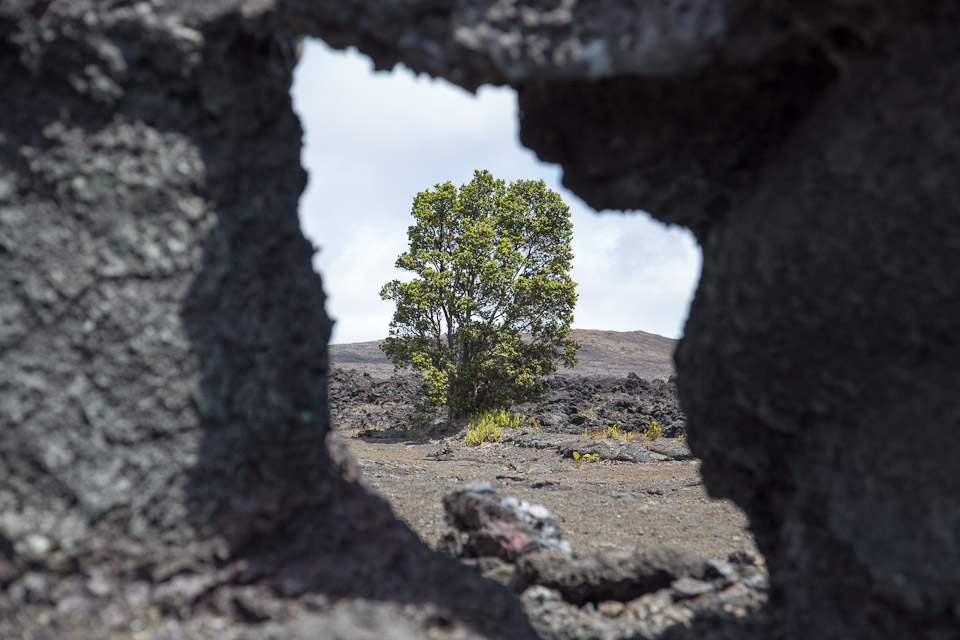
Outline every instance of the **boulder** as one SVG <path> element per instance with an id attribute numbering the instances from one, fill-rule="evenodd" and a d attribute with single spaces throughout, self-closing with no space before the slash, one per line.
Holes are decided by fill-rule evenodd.
<path id="1" fill-rule="evenodd" d="M 639 547 L 631 551 L 608 551 L 577 555 L 573 557 L 547 552 L 536 553 L 520 559 L 515 580 L 517 589 L 522 590 L 532 585 L 540 585 L 559 592 L 566 602 L 579 605 L 589 602 L 617 601 L 626 602 L 661 589 L 669 588 L 674 582 L 683 578 L 701 580 L 712 577 L 707 561 L 694 553 L 680 548 L 648 548 Z"/>
<path id="2" fill-rule="evenodd" d="M 443 499 L 446 520 L 450 526 L 460 532 L 465 539 L 462 543 L 460 554 L 466 557 L 495 557 L 507 562 L 514 562 L 523 555 L 538 551 L 549 550 L 568 555 L 571 550 L 570 544 L 564 537 L 557 520 L 545 507 L 502 494 L 488 482 L 479 481 L 470 483 L 445 495 Z"/>

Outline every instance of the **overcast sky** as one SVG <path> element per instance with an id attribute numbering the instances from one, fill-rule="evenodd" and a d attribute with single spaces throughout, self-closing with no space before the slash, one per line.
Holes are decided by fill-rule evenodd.
<path id="1" fill-rule="evenodd" d="M 334 51 L 318 40 L 308 40 L 296 71 L 292 95 L 305 132 L 302 160 L 309 174 L 309 184 L 300 201 L 301 226 L 318 250 L 313 265 L 323 278 L 328 312 L 335 321 L 332 344 L 386 338 L 394 305 L 379 298 L 380 289 L 388 280 L 410 276 L 393 268 L 397 257 L 406 249 L 414 194 L 447 181 L 459 186 L 470 181 L 475 169 L 488 169 L 498 180 L 542 179 L 570 205 L 573 222 L 573 276 L 579 297 L 575 313 L 574 328 L 627 331 L 641 330 L 673 338 L 679 337 L 700 271 L 700 250 L 689 231 L 664 226 L 646 214 L 597 213 L 560 184 L 560 167 L 543 163 L 519 143 L 515 92 L 511 89 L 483 86 L 475 95 L 445 81 L 416 75 L 400 65 L 391 73 L 373 73 L 371 61 L 354 51 Z"/>

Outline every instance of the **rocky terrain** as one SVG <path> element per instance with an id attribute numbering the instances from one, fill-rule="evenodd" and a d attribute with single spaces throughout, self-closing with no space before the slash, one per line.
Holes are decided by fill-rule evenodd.
<path id="1" fill-rule="evenodd" d="M 666 437 L 677 437 L 684 431 L 686 422 L 678 403 L 675 380 L 643 380 L 632 373 L 622 378 L 593 376 L 556 376 L 545 380 L 546 390 L 541 401 L 519 404 L 514 409 L 526 418 L 532 419 L 544 433 L 580 433 L 584 431 L 604 431 L 611 427 L 638 434 L 655 424 Z M 401 374 L 386 378 L 379 378 L 352 370 L 333 369 L 329 377 L 331 414 L 335 420 L 363 428 L 387 429 L 393 427 L 410 428 L 421 383 L 415 374 Z"/>
<path id="2" fill-rule="evenodd" d="M 531 639 L 548 629 L 577 629 L 577 615 L 670 611 L 754 583 L 748 572 L 713 569 L 685 556 L 614 555 L 576 569 L 574 582 L 604 585 L 590 597 L 549 571 L 551 562 L 520 559 L 496 581 L 422 542 L 331 441 L 327 395 L 329 317 L 296 212 L 306 177 L 300 164 L 302 132 L 288 96 L 299 36 L 319 37 L 338 49 L 354 45 L 382 70 L 400 63 L 471 90 L 491 82 L 517 91 L 521 142 L 563 169 L 563 183 L 595 209 L 645 210 L 661 221 L 691 228 L 703 248 L 702 275 L 675 357 L 677 393 L 705 489 L 742 507 L 769 573 L 769 603 L 688 620 L 663 631 L 662 637 L 848 640 L 953 640 L 960 622 L 960 507 L 955 466 L 960 456 L 960 278 L 960 126 L 960 7 L 941 0 L 668 0 L 656 2 L 313 0 L 150 0 L 5 0 L 0 5 L 0 499 L 0 637 L 75 640 L 454 638 Z M 539 459 L 499 473 L 521 478 L 539 471 L 586 478 L 616 469 L 694 469 L 691 461 L 629 462 L 591 457 L 574 476 L 569 459 L 543 439 Z M 555 425 L 514 437 L 571 438 L 573 412 L 557 411 Z M 648 593 L 621 591 L 603 564 L 623 567 Z M 678 479 L 661 487 L 664 501 L 701 490 Z M 353 439 L 361 466 L 388 453 L 365 454 Z M 454 465 L 475 463 L 451 444 Z M 522 451 L 508 442 L 486 452 Z M 597 485 L 610 505 L 617 491 Z"/>
<path id="3" fill-rule="evenodd" d="M 505 429 L 500 440 L 472 447 L 464 443 L 465 421 L 446 423 L 440 419 L 426 427 L 413 421 L 420 379 L 409 373 L 384 378 L 336 365 L 330 375 L 329 398 L 337 447 L 350 454 L 361 482 L 387 500 L 396 514 L 430 547 L 452 555 L 517 593 L 534 628 L 545 638 L 584 639 L 656 638 L 719 620 L 736 621 L 758 611 L 767 600 L 767 574 L 743 513 L 728 501 L 711 499 L 703 488 L 699 465 L 681 439 L 685 423 L 678 405 L 674 380 L 643 380 L 632 372 L 621 378 L 570 374 L 550 378 L 543 400 L 511 408 L 523 418 L 518 429 Z M 514 525 L 521 505 L 550 510 L 551 524 Z M 732 624 L 741 637 L 754 632 Z M 663 429 L 656 436 L 647 430 L 654 423 Z M 615 332 L 608 332 L 608 343 L 616 347 Z M 603 363 L 589 360 L 596 371 Z"/>

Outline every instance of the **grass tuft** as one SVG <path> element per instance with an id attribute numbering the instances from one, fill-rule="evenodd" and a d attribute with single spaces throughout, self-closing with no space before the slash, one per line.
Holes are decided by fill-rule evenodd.
<path id="1" fill-rule="evenodd" d="M 464 438 L 465 444 L 475 446 L 487 442 L 498 442 L 503 434 L 503 428 L 519 428 L 523 419 L 518 415 L 502 410 L 484 412 L 475 416 L 470 419 Z"/>
<path id="2" fill-rule="evenodd" d="M 663 433 L 663 429 L 657 424 L 656 420 L 653 420 L 650 426 L 643 432 L 642 437 L 648 440 L 653 440 L 657 439 L 661 437 Z"/>
<path id="3" fill-rule="evenodd" d="M 586 462 L 594 462 L 598 461 L 600 457 L 598 453 L 581 454 L 577 451 L 573 451 L 572 456 L 575 462 L 572 469 L 581 469 Z"/>

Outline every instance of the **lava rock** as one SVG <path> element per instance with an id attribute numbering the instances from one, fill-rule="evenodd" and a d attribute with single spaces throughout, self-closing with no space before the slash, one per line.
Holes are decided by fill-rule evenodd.
<path id="1" fill-rule="evenodd" d="M 607 600 L 628 601 L 648 593 L 669 587 L 678 579 L 688 577 L 702 580 L 708 577 L 708 561 L 695 553 L 677 548 L 637 548 L 631 551 L 604 551 L 572 556 L 547 552 L 526 555 L 518 561 L 515 589 L 522 590 L 537 583 L 561 593 L 565 601 L 578 605 L 590 602 L 597 603 Z"/>
<path id="2" fill-rule="evenodd" d="M 563 554 L 570 554 L 570 543 L 565 540 L 555 517 L 543 506 L 533 504 L 499 492 L 488 482 L 473 482 L 444 496 L 443 503 L 448 523 L 466 536 L 461 552 L 468 557 L 493 556 L 512 563 L 524 555 L 537 551 L 548 550 Z"/>

